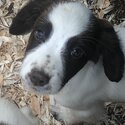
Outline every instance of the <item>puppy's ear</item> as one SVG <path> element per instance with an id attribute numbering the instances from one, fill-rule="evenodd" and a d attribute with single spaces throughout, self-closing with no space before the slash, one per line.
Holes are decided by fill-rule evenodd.
<path id="1" fill-rule="evenodd" d="M 30 32 L 33 27 L 34 24 L 36 20 L 45 9 L 52 4 L 52 0 L 30 0 L 30 1 L 27 5 L 22 8 L 13 20 L 9 30 L 10 33 L 14 35 L 20 35 Z"/>
<path id="2" fill-rule="evenodd" d="M 124 55 L 121 49 L 120 42 L 120 41 L 115 31 L 114 30 L 114 29 L 110 23 L 104 20 L 100 20 L 100 22 L 102 30 L 101 41 L 103 42 L 102 45 L 102 55 L 103 61 L 104 71 L 109 80 L 115 82 L 119 82 L 121 79 L 123 75 L 124 69 Z"/>

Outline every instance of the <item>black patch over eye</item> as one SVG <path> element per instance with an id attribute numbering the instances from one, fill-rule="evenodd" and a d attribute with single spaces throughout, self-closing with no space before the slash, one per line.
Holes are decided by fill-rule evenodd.
<path id="1" fill-rule="evenodd" d="M 45 41 L 45 32 L 43 31 L 38 30 L 36 31 L 35 31 L 34 35 L 36 39 L 36 40 L 41 41 Z"/>
<path id="2" fill-rule="evenodd" d="M 93 38 L 92 36 L 90 40 L 88 34 L 84 33 L 84 34 L 81 35 L 81 33 L 79 36 L 75 36 L 71 38 L 67 41 L 67 43 L 63 49 L 62 50 L 62 57 L 64 70 L 64 74 L 62 87 L 76 74 L 85 66 L 88 61 L 94 61 L 92 62 L 96 63 L 99 57 L 99 56 L 96 43 L 95 42 L 94 40 L 93 42 Z"/>
<path id="3" fill-rule="evenodd" d="M 36 42 L 42 43 L 40 42 L 45 42 L 46 39 L 47 41 L 47 39 L 50 35 L 52 28 L 52 27 L 51 23 L 48 22 L 42 25 L 38 25 L 35 31 L 34 32 L 34 38 L 38 41 Z"/>
<path id="4" fill-rule="evenodd" d="M 33 49 L 38 46 L 42 43 L 46 42 L 49 37 L 50 37 L 52 30 L 52 26 L 51 22 L 41 23 L 39 22 L 40 21 L 36 22 L 36 24 L 34 28 L 34 31 L 31 33 L 29 41 L 27 46 L 26 51 L 27 52 Z"/>
<path id="5" fill-rule="evenodd" d="M 83 47 L 77 47 L 73 48 L 73 50 L 71 52 L 71 56 L 75 59 L 79 59 L 80 58 L 84 55 L 86 55 L 85 51 L 81 48 Z"/>
<path id="6" fill-rule="evenodd" d="M 63 86 L 67 83 L 69 79 L 73 77 L 87 62 L 88 60 L 88 52 L 86 47 L 83 42 L 81 38 L 77 36 L 74 37 L 70 38 L 65 46 L 65 49 L 62 49 L 62 60 L 64 60 L 64 64 L 63 62 L 64 68 L 64 75 L 63 82 L 62 86 Z"/>

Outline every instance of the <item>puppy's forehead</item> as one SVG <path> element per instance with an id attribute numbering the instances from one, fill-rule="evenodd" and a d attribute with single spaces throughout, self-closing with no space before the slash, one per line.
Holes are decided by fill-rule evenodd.
<path id="1" fill-rule="evenodd" d="M 53 29 L 59 33 L 60 31 L 61 33 L 61 34 L 65 36 L 69 36 L 69 37 L 77 35 L 86 30 L 89 23 L 90 18 L 91 14 L 90 10 L 86 8 L 83 4 L 75 2 L 68 2 L 70 3 L 66 2 L 68 3 L 60 3 L 54 7 L 53 8 L 51 12 L 49 13 L 49 17 L 48 17 L 50 22 L 52 23 L 53 27 Z M 63 33 L 65 34 L 62 34 Z"/>

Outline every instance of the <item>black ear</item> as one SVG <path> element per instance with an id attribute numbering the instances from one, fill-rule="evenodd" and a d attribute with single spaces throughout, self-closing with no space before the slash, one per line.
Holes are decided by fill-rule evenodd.
<path id="1" fill-rule="evenodd" d="M 52 4 L 52 0 L 30 0 L 30 1 L 27 5 L 22 8 L 13 20 L 9 30 L 10 33 L 14 35 L 20 35 L 30 32 L 36 20 L 45 9 Z"/>
<path id="2" fill-rule="evenodd" d="M 116 32 L 115 32 L 113 27 L 107 22 L 103 20 L 99 20 L 101 21 L 101 26 L 103 30 L 102 31 L 101 39 L 103 43 L 102 44 L 102 55 L 103 61 L 104 71 L 109 80 L 115 82 L 119 82 L 121 79 L 123 75 L 124 69 L 124 55 L 121 49 L 120 42 L 120 40 L 117 35 Z"/>

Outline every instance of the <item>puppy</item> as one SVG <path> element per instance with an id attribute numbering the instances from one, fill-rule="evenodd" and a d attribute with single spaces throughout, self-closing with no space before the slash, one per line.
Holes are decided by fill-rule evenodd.
<path id="1" fill-rule="evenodd" d="M 17 105 L 12 102 L 10 102 L 7 100 L 3 98 L 0 98 L 0 125 L 39 125 L 39 123 L 37 119 L 33 116 L 29 108 L 26 107 L 21 109 L 21 111 L 17 106 Z"/>
<path id="2" fill-rule="evenodd" d="M 28 44 L 26 49 L 26 53 L 21 70 L 21 76 L 24 81 L 25 86 L 39 94 L 47 94 L 52 95 L 51 108 L 53 114 L 57 120 L 60 120 L 69 125 L 78 123 L 83 122 L 90 123 L 95 123 L 100 120 L 103 116 L 104 110 L 104 104 L 106 101 L 121 102 L 125 102 L 125 74 L 124 70 L 125 58 L 125 28 L 114 29 L 110 23 L 104 20 L 99 19 L 94 16 L 91 11 L 82 4 L 78 2 L 64 1 L 55 1 L 47 0 L 45 1 L 37 0 L 30 1 L 24 8 L 23 7 L 14 19 L 10 28 L 10 33 L 15 35 L 19 35 L 27 33 L 31 31 L 31 33 Z"/>

